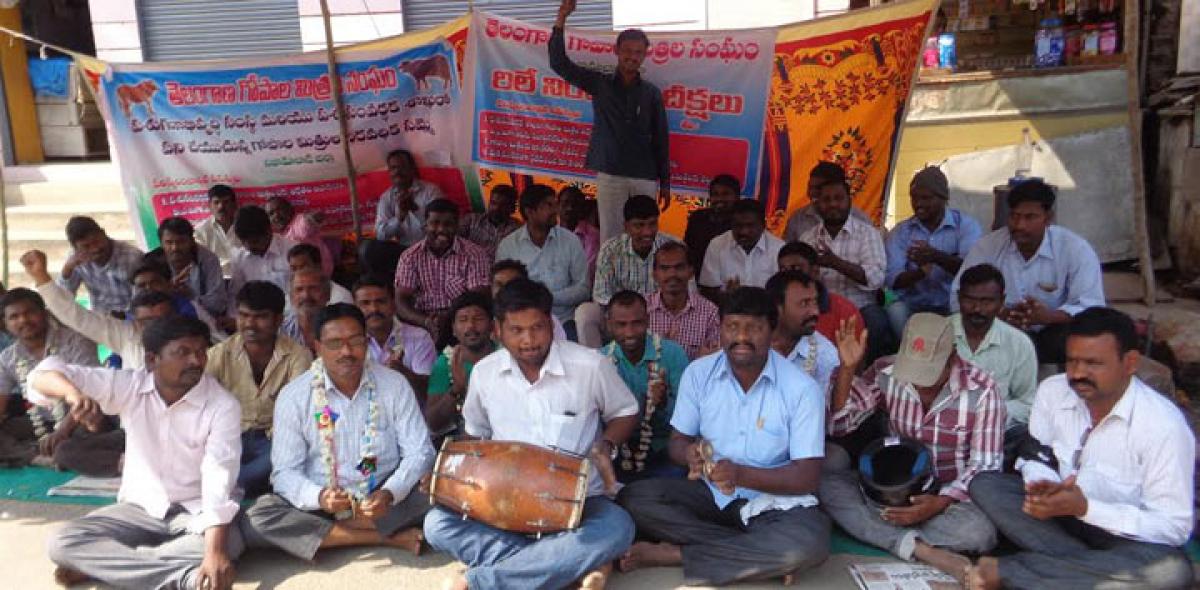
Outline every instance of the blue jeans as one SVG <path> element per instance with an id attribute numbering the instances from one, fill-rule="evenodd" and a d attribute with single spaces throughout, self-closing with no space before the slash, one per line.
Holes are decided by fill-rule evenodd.
<path id="1" fill-rule="evenodd" d="M 468 566 L 466 577 L 470 588 L 565 588 L 589 572 L 621 556 L 633 541 L 635 529 L 633 521 L 625 511 L 604 496 L 587 498 L 581 525 L 573 530 L 544 536 L 540 538 L 503 531 L 473 520 L 463 518 L 458 514 L 439 506 L 429 512 L 424 522 L 424 533 L 427 541 L 434 548 L 448 553 Z"/>
<path id="2" fill-rule="evenodd" d="M 242 433 L 241 438 L 242 446 L 241 465 L 236 484 L 245 491 L 246 497 L 254 497 L 263 494 L 268 490 L 270 477 L 272 469 L 271 460 L 271 441 L 263 430 L 250 430 Z"/>

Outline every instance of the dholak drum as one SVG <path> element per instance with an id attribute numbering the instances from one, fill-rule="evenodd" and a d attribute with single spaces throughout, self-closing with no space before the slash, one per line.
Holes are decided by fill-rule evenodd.
<path id="1" fill-rule="evenodd" d="M 526 443 L 506 441 L 466 440 L 458 441 L 447 439 L 443 444 L 435 464 L 430 484 L 431 503 L 436 503 L 468 517 L 506 531 L 529 534 L 552 533 L 579 527 L 587 493 L 591 466 L 588 458 L 554 451 Z"/>

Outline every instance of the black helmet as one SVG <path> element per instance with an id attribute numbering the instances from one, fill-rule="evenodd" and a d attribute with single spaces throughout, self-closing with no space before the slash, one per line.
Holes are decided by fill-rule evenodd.
<path id="1" fill-rule="evenodd" d="M 889 436 L 875 440 L 866 446 L 859 459 L 860 488 L 870 502 L 889 507 L 901 507 L 910 505 L 910 497 L 931 492 L 936 482 L 932 472 L 932 455 L 926 446 L 918 440 L 906 437 Z"/>

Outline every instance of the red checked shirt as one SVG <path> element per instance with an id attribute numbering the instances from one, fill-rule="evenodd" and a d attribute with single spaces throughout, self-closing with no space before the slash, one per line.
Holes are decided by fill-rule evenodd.
<path id="1" fill-rule="evenodd" d="M 436 256 L 426 248 L 426 240 L 421 240 L 405 250 L 398 260 L 395 277 L 396 290 L 412 290 L 415 294 L 414 308 L 424 313 L 444 311 L 449 309 L 454 299 L 466 291 L 487 288 L 490 260 L 485 249 L 463 238 L 455 238 L 448 251 L 440 257 Z"/>
<path id="2" fill-rule="evenodd" d="M 678 312 L 673 312 L 664 307 L 661 300 L 661 293 L 656 291 L 648 297 L 649 330 L 678 343 L 684 348 L 689 360 L 695 360 L 702 349 L 718 346 L 720 338 L 720 323 L 718 310 L 715 305 L 696 292 L 690 292 L 684 309 Z"/>
<path id="3" fill-rule="evenodd" d="M 929 448 L 934 457 L 934 474 L 942 485 L 940 494 L 949 496 L 958 501 L 968 501 L 967 488 L 978 472 L 999 470 L 1002 466 L 1004 429 L 1006 417 L 1004 401 L 998 394 L 992 377 L 982 369 L 956 357 L 947 383 L 926 413 L 912 384 L 900 382 L 892 376 L 894 357 L 887 357 L 880 360 L 855 380 L 846 404 L 829 418 L 829 428 L 831 436 L 840 436 L 853 432 L 877 407 L 885 410 L 889 416 L 890 433 L 920 440 Z"/>

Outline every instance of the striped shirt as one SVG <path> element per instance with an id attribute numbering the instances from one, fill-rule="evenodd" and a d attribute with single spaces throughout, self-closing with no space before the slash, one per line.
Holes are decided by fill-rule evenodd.
<path id="1" fill-rule="evenodd" d="M 438 312 L 448 310 L 456 297 L 467 291 L 485 289 L 489 286 L 489 274 L 490 261 L 484 249 L 467 240 L 456 237 L 445 254 L 439 256 L 434 254 L 426 247 L 426 240 L 421 240 L 404 251 L 398 259 L 395 276 L 395 290 L 400 291 L 410 291 L 414 293 L 414 307 L 423 313 Z"/>
<path id="2" fill-rule="evenodd" d="M 871 224 L 852 215 L 847 220 L 837 236 L 829 236 L 824 224 L 818 224 L 802 234 L 800 240 L 819 250 L 829 250 L 842 259 L 862 267 L 866 278 L 866 284 L 860 284 L 832 268 L 820 268 L 819 278 L 832 293 L 836 293 L 848 299 L 860 308 L 875 304 L 875 292 L 884 286 L 887 261 L 884 244 L 879 231 Z"/>
<path id="3" fill-rule="evenodd" d="M 652 267 L 655 254 L 661 245 L 673 241 L 678 241 L 674 237 L 660 232 L 656 235 L 650 251 L 645 259 L 633 250 L 631 237 L 626 232 L 607 240 L 601 247 L 598 254 L 592 296 L 594 302 L 607 306 L 613 295 L 623 290 L 631 290 L 646 296 L 657 291 L 657 284 L 652 275 Z"/>
<path id="4" fill-rule="evenodd" d="M 489 262 L 494 260 L 497 247 L 502 239 L 522 226 L 521 222 L 510 217 L 505 219 L 502 224 L 496 227 L 485 213 L 472 213 L 464 217 L 459 227 L 459 236 L 465 238 L 484 249 L 487 253 Z"/>
<path id="5" fill-rule="evenodd" d="M 60 284 L 73 294 L 77 292 L 80 283 L 87 285 L 92 309 L 104 313 L 115 311 L 126 312 L 132 299 L 132 274 L 142 262 L 143 252 L 134 246 L 112 239 L 112 253 L 108 261 L 102 265 L 92 262 L 87 262 L 77 265 L 71 275 L 60 278 Z"/>
<path id="6" fill-rule="evenodd" d="M 958 501 L 968 501 L 968 486 L 978 472 L 1000 470 L 1002 463 L 1006 413 L 1004 401 L 997 392 L 994 381 L 986 371 L 956 357 L 947 383 L 926 412 L 914 387 L 893 378 L 894 356 L 881 359 L 855 380 L 845 405 L 830 417 L 830 436 L 843 436 L 854 431 L 877 409 L 883 409 L 889 415 L 889 433 L 921 440 L 934 456 L 933 473 L 942 485 L 940 494 L 949 496 Z"/>
<path id="7" fill-rule="evenodd" d="M 690 291 L 684 308 L 678 312 L 669 311 L 662 303 L 660 292 L 655 292 L 648 297 L 649 330 L 681 345 L 690 360 L 695 360 L 703 349 L 718 346 L 720 339 L 720 327 L 719 312 L 715 305 L 695 291 Z"/>

